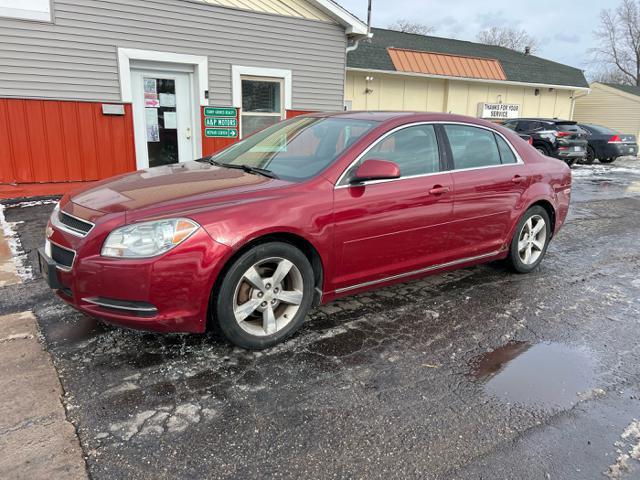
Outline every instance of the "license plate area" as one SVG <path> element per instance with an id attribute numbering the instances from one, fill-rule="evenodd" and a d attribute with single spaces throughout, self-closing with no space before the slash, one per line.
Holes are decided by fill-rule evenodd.
<path id="1" fill-rule="evenodd" d="M 38 251 L 38 258 L 39 268 L 42 276 L 48 284 L 50 288 L 55 289 L 60 289 L 64 287 L 60 282 L 58 277 L 57 264 L 49 257 L 47 255 L 44 248 L 40 248 Z"/>

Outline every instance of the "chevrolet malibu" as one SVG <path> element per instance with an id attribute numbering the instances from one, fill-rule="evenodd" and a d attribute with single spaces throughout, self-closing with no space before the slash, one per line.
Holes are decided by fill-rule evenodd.
<path id="1" fill-rule="evenodd" d="M 203 332 L 213 327 L 239 347 L 258 349 L 277 344 L 299 329 L 311 307 L 340 297 L 431 274 L 496 260 L 506 260 L 515 272 L 528 273 L 541 263 L 550 241 L 563 224 L 568 210 L 571 185 L 571 172 L 563 162 L 541 155 L 514 132 L 480 119 L 442 114 L 347 112 L 302 116 L 274 125 L 212 156 L 191 162 L 158 167 L 118 176 L 64 196 L 54 210 L 47 227 L 45 247 L 39 251 L 40 267 L 46 280 L 62 299 L 86 314 L 120 326 L 167 332 Z"/>

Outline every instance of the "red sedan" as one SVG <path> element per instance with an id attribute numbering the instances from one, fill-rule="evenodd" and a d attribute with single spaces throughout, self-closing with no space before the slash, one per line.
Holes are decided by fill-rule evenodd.
<path id="1" fill-rule="evenodd" d="M 505 258 L 516 272 L 530 272 L 540 264 L 550 240 L 564 222 L 569 206 L 572 174 L 563 162 L 543 156 L 511 131 L 491 123 L 468 117 L 440 114 L 348 112 L 297 117 L 264 130 L 211 157 L 192 162 L 159 167 L 115 177 L 64 197 L 54 211 L 47 229 L 46 247 L 40 250 L 40 265 L 46 279 L 61 298 L 84 313 L 122 326 L 168 332 L 202 332 L 215 325 L 232 342 L 247 349 L 272 346 L 293 334 L 302 324 L 310 307 L 344 296 L 426 275 Z"/>

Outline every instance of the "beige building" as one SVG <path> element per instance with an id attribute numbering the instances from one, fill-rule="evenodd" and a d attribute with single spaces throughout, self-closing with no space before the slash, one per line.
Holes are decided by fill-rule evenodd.
<path id="1" fill-rule="evenodd" d="M 373 38 L 361 41 L 359 47 L 348 56 L 345 90 L 346 107 L 356 110 L 399 110 L 447 112 L 491 119 L 498 121 L 510 118 L 527 117 L 572 118 L 575 99 L 590 90 L 581 70 L 520 52 L 498 47 L 457 40 L 403 33 L 382 29 L 373 29 Z"/>
<path id="2" fill-rule="evenodd" d="M 640 138 L 640 87 L 634 86 L 597 83 L 592 83 L 590 95 L 577 97 L 575 106 L 574 119 L 580 122 L 602 125 L 619 132 L 627 134 L 633 134 Z"/>

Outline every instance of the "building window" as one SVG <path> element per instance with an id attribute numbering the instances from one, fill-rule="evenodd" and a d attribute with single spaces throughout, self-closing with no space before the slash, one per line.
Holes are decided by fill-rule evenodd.
<path id="1" fill-rule="evenodd" d="M 0 0 L 0 17 L 16 18 L 17 19 L 51 22 L 51 4 L 50 0 L 32 0 L 25 2 L 16 2 L 16 0 Z"/>
<path id="2" fill-rule="evenodd" d="M 284 118 L 283 97 L 283 81 L 280 79 L 274 79 L 255 77 L 242 77 L 241 85 L 242 93 L 242 102 L 241 125 L 242 136 L 245 137 L 253 133 L 276 123 Z"/>

